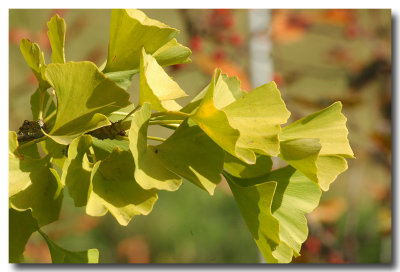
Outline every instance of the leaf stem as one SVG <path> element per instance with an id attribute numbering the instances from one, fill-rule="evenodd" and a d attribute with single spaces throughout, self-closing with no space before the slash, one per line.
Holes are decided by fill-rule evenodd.
<path id="1" fill-rule="evenodd" d="M 153 121 L 149 121 L 149 125 L 161 125 L 170 124 L 174 125 L 174 124 L 178 125 L 181 124 L 182 120 L 155 120 Z"/>
<path id="2" fill-rule="evenodd" d="M 154 136 L 147 136 L 147 139 L 152 140 L 161 141 L 163 142 L 167 139 L 163 138 Z"/>
<path id="3" fill-rule="evenodd" d="M 163 112 L 158 112 L 151 114 L 151 117 L 164 116 L 179 116 L 185 118 L 187 118 L 191 116 L 191 114 L 186 113 L 178 111 L 167 111 Z"/>
<path id="4" fill-rule="evenodd" d="M 39 105 L 39 109 L 38 118 L 39 120 L 43 120 L 43 114 L 44 98 L 46 90 L 40 88 L 40 92 Z"/>
<path id="5" fill-rule="evenodd" d="M 139 105 L 137 106 L 123 118 L 120 122 L 122 123 L 124 121 L 135 112 L 142 106 Z"/>

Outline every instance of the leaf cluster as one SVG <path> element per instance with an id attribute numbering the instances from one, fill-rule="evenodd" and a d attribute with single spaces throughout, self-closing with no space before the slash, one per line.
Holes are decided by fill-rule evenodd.
<path id="1" fill-rule="evenodd" d="M 139 10 L 113 10 L 111 14 L 110 34 L 107 61 L 99 67 L 90 61 L 66 62 L 64 50 L 66 26 L 64 20 L 57 15 L 48 22 L 48 34 L 52 49 L 51 64 L 46 64 L 38 44 L 25 39 L 21 41 L 21 53 L 39 81 L 38 90 L 31 96 L 32 121 L 23 124 L 29 129 L 9 133 L 9 198 L 10 220 L 10 262 L 21 262 L 25 245 L 32 233 L 38 231 L 47 242 L 54 262 L 98 262 L 99 254 L 96 249 L 74 252 L 62 248 L 54 243 L 40 228 L 58 219 L 65 188 L 73 199 L 76 207 L 84 207 L 89 216 L 102 216 L 109 212 L 123 226 L 127 226 L 134 216 L 149 214 L 155 205 L 160 190 L 177 191 L 184 180 L 190 182 L 212 196 L 217 184 L 221 182 L 222 176 L 226 179 L 248 227 L 265 259 L 271 263 L 290 262 L 293 256 L 298 256 L 308 232 L 305 214 L 311 212 L 318 204 L 322 190 L 326 191 L 337 176 L 347 168 L 346 158 L 353 158 L 353 153 L 347 139 L 346 119 L 341 112 L 341 102 L 336 102 L 327 108 L 282 127 L 288 121 L 290 114 L 274 82 L 260 86 L 248 93 L 242 90 L 239 79 L 227 75 L 216 69 L 210 83 L 186 105 L 182 106 L 177 100 L 188 95 L 164 70 L 164 66 L 190 62 L 190 49 L 178 43 L 175 37 L 179 31 L 149 17 Z M 132 105 L 127 91 L 135 74 L 140 76 L 140 97 L 138 106 Z M 148 134 L 148 127 L 158 124 L 174 131 L 167 139 Z M 272 157 L 278 157 L 287 163 L 286 167 L 272 170 Z M 47 128 L 35 127 L 32 134 L 28 125 L 36 122 L 43 122 Z M 161 141 L 155 145 L 149 144 L 148 139 Z M 31 135 L 23 141 L 19 134 Z M 39 146 L 46 155 L 39 153 Z"/>

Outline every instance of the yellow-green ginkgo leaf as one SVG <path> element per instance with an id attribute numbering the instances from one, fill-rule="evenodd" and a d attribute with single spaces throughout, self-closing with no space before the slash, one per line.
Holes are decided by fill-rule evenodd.
<path id="1" fill-rule="evenodd" d="M 88 197 L 91 190 L 91 184 L 90 179 L 92 167 L 88 159 L 87 154 L 92 143 L 92 137 L 89 135 L 82 135 L 71 142 L 68 149 L 68 157 L 65 162 L 63 168 L 62 174 L 61 181 L 63 185 L 67 186 L 70 195 L 74 201 L 75 206 L 78 207 L 85 206 L 87 203 Z"/>
<path id="2" fill-rule="evenodd" d="M 140 89 L 139 104 L 142 105 L 146 102 L 150 103 L 153 109 L 160 111 L 176 111 L 181 109 L 181 107 L 174 99 L 185 97 L 187 95 L 174 80 L 173 81 L 157 62 L 155 58 L 148 54 L 147 54 L 143 48 L 140 64 Z"/>
<path id="3" fill-rule="evenodd" d="M 52 53 L 51 60 L 52 58 L 52 63 L 65 63 L 65 55 L 64 51 L 65 39 L 66 25 L 64 19 L 62 18 L 57 14 L 56 13 L 47 24 L 49 30 L 48 30 L 47 34 L 49 38 L 50 44 L 52 49 Z"/>
<path id="4" fill-rule="evenodd" d="M 134 175 L 135 170 L 133 157 L 130 151 L 123 151 L 116 147 L 108 157 L 102 161 L 98 161 L 94 166 L 91 174 L 92 190 L 90 194 L 86 210 L 89 215 L 98 216 L 104 215 L 107 210 L 113 215 L 120 224 L 126 226 L 135 215 L 147 215 L 152 209 L 158 197 L 156 189 L 144 190 L 136 181 Z"/>
<path id="5" fill-rule="evenodd" d="M 300 172 L 289 166 L 271 172 L 265 181 L 277 181 L 277 186 L 272 205 L 272 213 L 279 221 L 279 233 L 281 244 L 273 253 L 274 256 L 287 256 L 287 254 L 283 254 L 289 247 L 294 256 L 298 256 L 303 242 L 307 239 L 308 233 L 307 221 L 305 215 L 309 213 L 317 207 L 321 196 L 321 191 L 318 186 Z M 292 260 L 284 258 L 279 262 L 289 262 Z"/>
<path id="6" fill-rule="evenodd" d="M 354 157 L 350 146 L 347 137 L 346 119 L 341 112 L 341 102 L 337 102 L 322 111 L 310 115 L 297 121 L 283 129 L 280 136 L 281 140 L 281 152 L 280 157 L 319 185 L 324 191 L 328 190 L 330 185 L 336 178 L 341 173 L 347 169 L 347 163 L 344 157 Z"/>
<path id="7" fill-rule="evenodd" d="M 261 86 L 253 90 L 234 102 L 221 109 L 225 112 L 232 127 L 239 130 L 240 135 L 237 146 L 246 149 L 250 149 L 262 154 L 276 156 L 279 154 L 279 140 L 278 135 L 281 129 L 280 125 L 286 122 L 290 115 L 274 82 L 272 82 Z"/>
<path id="8" fill-rule="evenodd" d="M 272 215 L 271 208 L 275 190 L 276 190 L 276 182 L 265 182 L 260 184 L 250 185 L 246 185 L 238 184 L 239 179 L 225 173 L 224 175 L 228 183 L 245 221 L 256 243 L 267 262 L 272 263 L 278 262 L 273 255 L 273 252 L 280 242 L 279 233 L 279 221 Z"/>
<path id="9" fill-rule="evenodd" d="M 154 53 L 159 49 L 166 44 L 178 33 L 177 29 L 168 26 L 156 20 L 150 19 L 141 10 L 127 9 L 116 9 L 111 12 L 110 36 L 109 41 L 107 62 L 103 72 L 107 73 L 110 72 L 130 70 L 139 70 L 142 47 L 150 54 Z"/>
<path id="10" fill-rule="evenodd" d="M 214 90 L 214 103 L 217 108 L 220 109 L 232 103 L 246 94 L 246 92 L 241 89 L 241 84 L 240 80 L 236 77 L 230 77 L 226 74 L 221 74 L 221 79 L 226 84 L 220 84 L 218 88 Z M 209 85 L 196 95 L 188 104 L 183 107 L 180 111 L 187 113 L 193 113 L 199 106 L 210 85 Z"/>
<path id="11" fill-rule="evenodd" d="M 124 90 L 120 88 L 112 81 L 99 71 L 94 63 L 86 62 L 70 62 L 63 64 L 50 64 L 46 69 L 46 77 L 56 92 L 57 100 L 57 113 L 55 123 L 52 129 L 48 134 L 52 139 L 61 144 L 69 144 L 74 139 L 86 132 L 111 124 L 107 118 L 106 115 L 118 109 L 129 105 L 129 94 Z"/>
<path id="12" fill-rule="evenodd" d="M 36 219 L 32 218 L 32 213 L 30 210 L 22 211 L 18 211 L 14 209 L 10 208 L 9 211 L 9 263 L 22 263 L 23 259 L 23 252 L 25 251 L 25 247 L 32 233 L 33 233 L 39 229 Z"/>
<path id="13" fill-rule="evenodd" d="M 208 136 L 217 144 L 227 152 L 248 163 L 255 163 L 256 159 L 254 152 L 250 150 L 244 149 L 237 146 L 237 142 L 239 138 L 239 131 L 231 126 L 227 116 L 225 112 L 217 108 L 214 101 L 214 93 L 220 88 L 225 88 L 226 84 L 221 77 L 220 71 L 217 70 L 213 77 L 211 82 L 197 110 L 193 113 L 191 117 Z"/>
<path id="14" fill-rule="evenodd" d="M 77 264 L 92 263 L 98 263 L 99 259 L 99 251 L 96 249 L 91 249 L 83 251 L 70 251 L 63 248 L 58 245 L 49 238 L 43 231 L 39 230 L 39 232 L 45 240 L 48 246 L 52 259 L 52 263 L 73 263 Z"/>
<path id="15" fill-rule="evenodd" d="M 21 211 L 30 209 L 34 218 L 35 218 L 41 227 L 57 220 L 59 215 L 60 210 L 63 197 L 63 188 L 58 175 L 54 169 L 50 168 L 49 157 L 39 158 L 32 158 L 22 152 L 18 147 L 17 137 L 15 132 L 9 132 L 9 139 L 10 143 L 9 148 L 9 202 L 11 207 L 16 210 Z"/>
<path id="16" fill-rule="evenodd" d="M 341 112 L 342 106 L 341 102 L 335 102 L 330 106 L 322 110 L 305 117 L 287 126 L 282 128 L 282 132 L 280 136 L 281 141 L 296 139 L 314 138 L 319 139 L 321 146 L 320 155 L 330 155 L 335 154 L 350 158 L 354 158 L 354 154 L 347 139 L 348 131 L 346 125 L 346 117 Z"/>
<path id="17" fill-rule="evenodd" d="M 149 121 L 151 114 L 151 107 L 149 103 L 144 103 L 142 107 L 133 114 L 131 126 L 129 133 L 130 148 L 135 162 L 135 171 L 134 173 L 136 182 L 145 189 L 149 189 L 156 188 L 154 189 L 173 191 L 177 190 L 182 183 L 182 179 L 176 174 L 167 169 L 158 158 L 156 150 L 148 147 L 147 140 L 147 130 Z"/>
<path id="18" fill-rule="evenodd" d="M 261 176 L 266 174 L 270 172 L 272 168 L 273 163 L 271 157 L 263 155 L 258 154 L 256 160 L 256 164 L 247 164 L 233 156 L 228 153 L 225 153 L 224 164 L 224 169 L 231 175 L 235 177 L 242 178 L 252 178 Z"/>
<path id="19" fill-rule="evenodd" d="M 299 256 L 301 246 L 308 236 L 308 229 L 305 214 L 309 213 L 318 205 L 321 194 L 321 191 L 316 184 L 302 174 L 302 173 L 290 166 L 273 171 L 266 175 L 254 178 L 246 179 L 241 179 L 225 174 L 237 202 L 241 210 L 243 216 L 256 241 L 259 248 L 266 260 L 271 263 L 286 263 L 290 262 L 293 256 Z M 273 224 L 260 220 L 261 217 L 267 215 L 275 219 L 276 223 Z M 266 235 L 262 236 L 262 241 L 257 242 L 257 237 L 254 233 L 268 233 L 269 236 Z M 274 184 L 274 190 L 262 191 L 261 188 L 271 188 Z M 275 237 L 274 243 L 268 241 L 268 237 Z"/>
<path id="20" fill-rule="evenodd" d="M 46 66 L 45 64 L 44 55 L 37 43 L 34 43 L 27 39 L 22 39 L 20 43 L 20 49 L 29 67 L 30 67 L 38 81 L 40 89 L 45 90 L 50 87 L 49 83 L 46 80 L 44 76 L 44 70 Z"/>
<path id="21" fill-rule="evenodd" d="M 161 47 L 155 52 L 152 54 L 153 56 L 161 66 L 167 66 L 184 63 L 188 63 L 191 62 L 190 57 L 191 53 L 192 53 L 190 49 L 189 48 L 184 46 L 177 42 L 178 41 L 174 38 L 168 42 Z"/>
<path id="22" fill-rule="evenodd" d="M 222 170 L 224 154 L 223 150 L 216 144 L 191 120 L 187 118 L 166 141 L 159 145 L 150 147 L 151 151 L 155 154 L 154 157 L 161 161 L 168 169 L 190 181 L 199 187 L 205 190 L 212 195 L 214 192 L 216 185 L 220 182 L 221 178 L 220 174 Z"/>

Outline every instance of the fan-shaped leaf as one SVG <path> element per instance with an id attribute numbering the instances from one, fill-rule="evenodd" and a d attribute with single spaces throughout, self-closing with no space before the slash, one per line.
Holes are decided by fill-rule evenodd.
<path id="1" fill-rule="evenodd" d="M 134 113 L 129 134 L 130 147 L 135 163 L 135 170 L 134 174 L 136 180 L 141 187 L 145 189 L 150 189 L 155 188 L 161 190 L 173 191 L 178 189 L 182 182 L 182 180 L 179 176 L 167 169 L 159 159 L 155 150 L 147 147 L 147 132 L 148 124 L 151 114 L 151 107 L 149 103 L 144 103 L 140 109 Z"/>
<path id="2" fill-rule="evenodd" d="M 220 174 L 222 170 L 224 154 L 222 149 L 217 145 L 191 120 L 187 118 L 166 141 L 159 145 L 149 148 L 154 152 L 154 156 L 164 164 L 166 168 L 179 175 L 185 178 L 206 191 L 212 195 L 216 186 L 221 180 Z"/>
<path id="3" fill-rule="evenodd" d="M 98 216 L 104 215 L 108 210 L 117 220 L 122 225 L 127 225 L 133 216 L 141 214 L 147 215 L 152 210 L 153 206 L 157 199 L 157 189 L 145 190 L 141 188 L 134 178 L 134 161 L 131 152 L 127 151 L 122 151 L 117 148 L 103 161 L 99 161 L 94 165 L 91 176 L 92 188 L 86 209 L 86 211 L 89 215 Z"/>
<path id="4" fill-rule="evenodd" d="M 142 105 L 146 102 L 150 103 L 153 109 L 160 111 L 164 111 L 169 110 L 173 111 L 181 109 L 181 107 L 178 103 L 174 101 L 175 99 L 187 96 L 187 95 L 179 86 L 176 82 L 171 79 L 157 62 L 155 58 L 148 54 L 147 54 L 143 48 L 140 64 L 140 91 L 139 104 Z"/>
<path id="5" fill-rule="evenodd" d="M 111 124 L 105 115 L 130 104 L 129 99 L 129 94 L 124 90 L 120 88 L 112 81 L 99 71 L 93 63 L 89 62 L 69 62 L 65 64 L 50 64 L 46 70 L 46 77 L 55 90 L 57 97 L 57 114 L 54 126 L 48 134 L 52 139 L 61 144 L 68 144 L 75 138 L 86 132 Z"/>
<path id="6" fill-rule="evenodd" d="M 107 62 L 104 71 L 105 73 L 118 71 L 133 70 L 139 70 L 141 52 L 143 47 L 150 55 L 154 53 L 172 39 L 179 31 L 166 25 L 156 20 L 148 18 L 142 11 L 136 10 L 127 10 L 117 9 L 112 11 L 111 16 L 110 35 Z"/>
<path id="7" fill-rule="evenodd" d="M 338 175 L 347 169 L 347 163 L 344 157 L 351 158 L 355 158 L 352 151 L 347 138 L 348 131 L 346 127 L 346 118 L 341 112 L 342 107 L 340 102 L 336 102 L 322 111 L 317 112 L 299 120 L 288 126 L 284 127 L 280 136 L 281 140 L 281 152 L 280 157 L 286 161 L 320 186 L 324 191 L 328 190 L 330 185 Z"/>

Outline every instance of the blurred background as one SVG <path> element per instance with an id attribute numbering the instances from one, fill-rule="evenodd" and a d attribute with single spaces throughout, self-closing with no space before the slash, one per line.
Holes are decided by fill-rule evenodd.
<path id="1" fill-rule="evenodd" d="M 292 114 L 289 123 L 311 113 L 322 109 L 338 100 L 342 101 L 344 113 L 348 119 L 349 139 L 357 159 L 348 161 L 349 169 L 338 177 L 327 192 L 323 194 L 318 208 L 308 216 L 309 238 L 303 245 L 300 257 L 293 259 L 294 263 L 391 263 L 391 16 L 390 10 L 169 10 L 143 10 L 151 18 L 159 20 L 182 31 L 176 39 L 193 50 L 192 63 L 167 67 L 167 71 L 191 97 L 180 100 L 182 106 L 209 83 L 215 67 L 220 67 L 222 72 L 239 77 L 246 91 L 273 80 L 277 83 L 286 104 Z M 213 197 L 186 181 L 177 192 L 161 192 L 153 211 L 147 216 L 136 216 L 127 227 L 121 227 L 110 214 L 99 218 L 87 216 L 82 208 L 76 208 L 66 192 L 60 220 L 45 227 L 44 231 L 57 243 L 70 250 L 81 250 L 94 247 L 100 250 L 100 262 L 139 263 L 254 263 L 263 261 L 226 183 L 220 182 Z M 19 42 L 23 37 L 39 43 L 49 63 L 51 51 L 46 23 L 56 12 L 66 20 L 67 28 L 65 49 L 67 61 L 89 60 L 100 66 L 106 58 L 110 15 L 110 10 L 9 10 L 9 129 L 17 131 L 25 119 L 31 120 L 30 99 L 38 84 L 19 50 Z M 44 239 L 34 233 L 27 246 L 24 257 L 27 262 L 52 262 Z M 138 100 L 139 81 L 137 75 L 129 91 L 135 105 Z"/>

